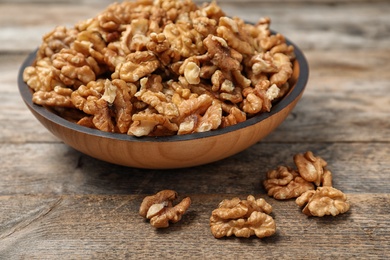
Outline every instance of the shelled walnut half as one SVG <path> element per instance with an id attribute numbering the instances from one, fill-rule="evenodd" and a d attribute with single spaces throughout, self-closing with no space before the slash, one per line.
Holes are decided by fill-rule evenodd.
<path id="1" fill-rule="evenodd" d="M 265 201 L 264 199 L 260 198 L 256 200 L 254 196 L 249 195 L 246 200 L 241 200 L 238 198 L 234 198 L 231 200 L 223 200 L 217 209 L 213 210 L 210 220 L 210 229 L 215 238 L 220 238 L 226 236 L 246 237 L 247 238 L 253 235 L 255 235 L 260 238 L 271 236 L 276 232 L 276 225 L 274 219 L 269 215 L 272 211 L 272 206 Z"/>
<path id="2" fill-rule="evenodd" d="M 305 215 L 310 216 L 316 216 L 321 217 L 325 215 L 330 215 L 335 216 L 347 212 L 351 205 L 347 202 L 347 198 L 345 194 L 339 190 L 332 187 L 318 187 L 315 191 L 311 190 L 306 192 L 296 199 L 296 203 L 300 206 L 304 206 L 302 211 Z"/>
<path id="3" fill-rule="evenodd" d="M 145 218 L 150 219 L 150 223 L 153 227 L 158 228 L 165 228 L 169 226 L 169 222 L 175 223 L 181 220 L 182 216 L 187 210 L 191 204 L 191 199 L 188 197 L 184 198 L 181 202 L 174 206 L 172 202 L 177 199 L 178 195 L 175 191 L 171 190 L 163 190 L 153 195 L 145 197 L 140 207 L 139 212 L 140 215 Z"/>
<path id="4" fill-rule="evenodd" d="M 276 170 L 271 170 L 267 172 L 267 179 L 263 182 L 264 186 L 267 191 L 268 195 L 274 197 L 275 199 L 282 200 L 288 199 L 295 198 L 299 196 L 303 193 L 309 190 L 314 190 L 314 185 L 306 180 L 299 176 L 299 173 L 293 170 L 288 167 L 283 166 L 279 166 Z"/>

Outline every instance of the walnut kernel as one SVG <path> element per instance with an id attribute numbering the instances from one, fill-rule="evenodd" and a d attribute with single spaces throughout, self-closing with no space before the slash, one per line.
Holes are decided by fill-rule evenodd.
<path id="1" fill-rule="evenodd" d="M 234 198 L 231 200 L 223 200 L 217 209 L 213 210 L 210 220 L 210 229 L 215 238 L 220 238 L 226 236 L 246 237 L 247 238 L 253 235 L 255 235 L 260 238 L 270 236 L 274 234 L 276 230 L 276 225 L 274 219 L 269 215 L 272 211 L 272 206 L 265 201 L 264 199 L 260 198 L 256 200 L 253 195 L 249 195 L 246 200 L 241 200 L 238 198 Z"/>
<path id="2" fill-rule="evenodd" d="M 177 199 L 178 195 L 175 191 L 171 190 L 162 190 L 154 195 L 145 197 L 141 204 L 139 211 L 140 215 L 145 218 L 150 219 L 150 223 L 153 227 L 158 228 L 164 228 L 168 227 L 170 222 L 175 223 L 181 220 L 182 216 L 187 210 L 191 204 L 191 199 L 188 197 L 184 198 L 181 202 L 174 206 L 173 205 L 173 200 Z"/>

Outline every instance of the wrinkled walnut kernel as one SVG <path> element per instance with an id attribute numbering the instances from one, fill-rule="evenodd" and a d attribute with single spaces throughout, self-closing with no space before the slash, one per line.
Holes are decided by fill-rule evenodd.
<path id="1" fill-rule="evenodd" d="M 317 190 L 311 190 L 304 193 L 296 199 L 296 204 L 302 207 L 304 206 L 302 211 L 305 215 L 310 216 L 316 216 L 321 217 L 325 215 L 330 215 L 335 216 L 347 212 L 351 206 L 347 200 L 347 196 L 339 190 L 332 187 L 318 187 Z"/>
<path id="2" fill-rule="evenodd" d="M 247 238 L 253 235 L 255 235 L 260 238 L 270 236 L 274 234 L 276 230 L 276 225 L 274 219 L 269 215 L 272 211 L 272 206 L 263 199 L 261 198 L 256 200 L 253 195 L 249 195 L 246 200 L 241 200 L 238 198 L 234 198 L 231 200 L 223 200 L 219 205 L 217 209 L 213 210 L 210 220 L 210 229 L 215 238 L 220 238 L 226 236 L 246 237 Z"/>
<path id="3" fill-rule="evenodd" d="M 312 182 L 318 186 L 322 183 L 324 172 L 324 167 L 328 165 L 327 164 L 321 157 L 315 157 L 313 153 L 309 151 L 303 154 L 296 154 L 294 157 L 294 161 L 298 169 L 298 171 L 302 177 L 303 178 L 307 181 Z"/>
<path id="4" fill-rule="evenodd" d="M 171 190 L 163 190 L 154 195 L 145 197 L 141 204 L 139 211 L 140 215 L 145 218 L 150 219 L 150 223 L 153 227 L 158 228 L 164 228 L 168 227 L 170 222 L 175 223 L 181 220 L 182 216 L 187 210 L 191 204 L 191 199 L 188 197 L 184 198 L 181 202 L 174 206 L 173 205 L 173 200 L 177 199 L 178 195 L 175 191 Z"/>
<path id="5" fill-rule="evenodd" d="M 267 173 L 267 179 L 263 182 L 264 186 L 268 193 L 268 195 L 273 197 L 279 200 L 284 200 L 299 197 L 303 193 L 309 190 L 314 190 L 314 185 L 300 177 L 298 173 L 288 168 L 283 166 L 279 166 L 276 170 L 272 170 Z"/>

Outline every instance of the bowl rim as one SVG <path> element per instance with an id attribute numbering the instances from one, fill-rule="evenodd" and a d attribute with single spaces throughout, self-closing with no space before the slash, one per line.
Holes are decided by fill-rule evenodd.
<path id="1" fill-rule="evenodd" d="M 299 73 L 294 87 L 279 101 L 273 105 L 270 112 L 264 112 L 254 116 L 240 123 L 234 125 L 219 129 L 204 132 L 181 135 L 163 136 L 146 136 L 138 137 L 120 133 L 105 132 L 101 130 L 86 127 L 67 120 L 43 107 L 32 102 L 32 93 L 30 87 L 23 81 L 23 72 L 26 67 L 32 64 L 36 56 L 38 49 L 31 52 L 23 62 L 18 74 L 18 88 L 23 100 L 29 108 L 33 110 L 44 118 L 56 124 L 77 132 L 98 137 L 133 142 L 177 142 L 193 140 L 216 136 L 226 134 L 230 132 L 249 127 L 275 115 L 282 110 L 300 96 L 305 88 L 309 77 L 309 69 L 307 61 L 302 51 L 292 42 L 287 38 L 285 38 L 287 44 L 294 47 L 295 60 L 299 65 Z M 273 30 L 272 34 L 276 34 Z"/>

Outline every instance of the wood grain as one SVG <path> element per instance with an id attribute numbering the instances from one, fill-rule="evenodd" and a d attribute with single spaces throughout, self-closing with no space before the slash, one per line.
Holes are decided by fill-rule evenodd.
<path id="1" fill-rule="evenodd" d="M 298 259 L 329 258 L 341 256 L 348 258 L 365 258 L 390 256 L 388 252 L 382 247 L 390 238 L 389 218 L 385 218 L 390 214 L 388 206 L 390 198 L 388 194 L 378 194 L 367 197 L 366 194 L 356 194 L 348 196 L 353 207 L 349 213 L 338 217 L 336 222 L 333 217 L 309 218 L 302 214 L 294 201 L 281 202 L 268 199 L 273 206 L 273 216 L 277 224 L 277 232 L 274 236 L 263 239 L 252 238 L 248 239 L 227 238 L 217 240 L 210 233 L 208 220 L 211 212 L 222 199 L 233 197 L 229 194 L 207 195 L 187 194 L 191 196 L 193 202 L 191 207 L 180 223 L 172 225 L 169 229 L 156 230 L 137 213 L 142 197 L 138 195 L 89 195 L 33 196 L 0 196 L 0 206 L 15 214 L 2 220 L 0 252 L 0 257 L 12 255 L 17 258 L 48 259 L 66 255 L 67 259 L 72 258 L 93 259 L 107 257 L 114 258 L 153 257 L 176 259 L 191 258 L 213 259 L 217 258 L 232 259 L 252 259 L 261 256 L 268 258 L 293 258 Z M 364 214 L 371 210 L 370 219 Z M 247 194 L 237 194 L 245 198 Z M 184 242 L 186 246 L 178 247 Z"/>
<path id="2" fill-rule="evenodd" d="M 172 170 L 145 170 L 114 165 L 97 160 L 78 152 L 61 142 L 47 131 L 31 114 L 20 98 L 16 83 L 17 73 L 22 62 L 40 43 L 42 35 L 58 25 L 70 25 L 94 15 L 110 1 L 18 0 L 0 0 L 0 254 L 0 259 L 184 259 L 390 259 L 390 159 L 390 90 L 390 55 L 390 6 L 387 0 L 277 0 L 241 1 L 218 0 L 227 12 L 255 22 L 260 16 L 271 16 L 272 28 L 285 34 L 304 51 L 310 67 L 309 83 L 302 98 L 289 117 L 267 138 L 235 156 L 204 166 Z M 265 172 L 279 165 L 293 165 L 292 155 L 308 150 L 324 158 L 334 177 L 334 186 L 347 194 L 352 206 L 348 213 L 336 217 L 306 218 L 292 200 L 282 202 L 266 197 L 262 184 Z M 264 239 L 240 239 L 234 238 L 214 239 L 209 230 L 208 222 L 211 212 L 222 199 L 236 197 L 244 198 L 250 194 L 265 198 L 274 208 L 272 215 L 276 219 L 277 231 L 275 236 Z M 155 230 L 137 214 L 140 203 L 145 196 L 167 188 L 176 190 L 180 196 L 190 196 L 194 202 L 182 221 L 164 230 Z"/>

